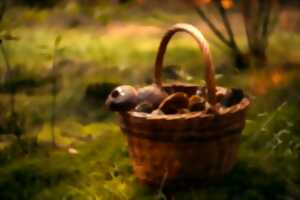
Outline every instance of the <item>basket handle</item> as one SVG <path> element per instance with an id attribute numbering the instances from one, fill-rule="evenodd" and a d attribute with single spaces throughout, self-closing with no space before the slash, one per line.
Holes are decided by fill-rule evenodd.
<path id="1" fill-rule="evenodd" d="M 208 91 L 208 101 L 211 105 L 215 105 L 216 103 L 216 85 L 214 77 L 214 67 L 212 61 L 212 57 L 210 52 L 208 43 L 200 31 L 195 27 L 189 24 L 181 23 L 179 23 L 174 25 L 169 29 L 167 31 L 164 35 L 160 44 L 157 55 L 155 65 L 155 75 L 154 73 L 155 83 L 160 87 L 162 87 L 161 74 L 163 63 L 164 55 L 166 51 L 167 45 L 173 35 L 177 32 L 185 32 L 191 35 L 197 42 L 199 46 L 202 50 L 204 55 L 204 60 L 206 68 L 205 69 L 205 79 Z"/>

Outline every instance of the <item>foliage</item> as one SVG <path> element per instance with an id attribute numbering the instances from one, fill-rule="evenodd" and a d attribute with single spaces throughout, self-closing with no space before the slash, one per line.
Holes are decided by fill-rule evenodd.
<path id="1" fill-rule="evenodd" d="M 222 23 L 225 28 L 226 33 L 223 33 L 209 17 L 205 13 L 202 7 L 211 1 L 195 1 L 194 6 L 198 14 L 209 27 L 213 32 L 226 46 L 232 50 L 235 61 L 235 66 L 239 69 L 249 68 L 250 64 L 249 55 L 259 62 L 254 65 L 266 65 L 266 50 L 268 43 L 268 39 L 277 21 L 278 17 L 279 5 L 278 1 L 271 0 L 259 1 L 252 1 L 244 0 L 240 2 L 242 8 L 240 12 L 243 16 L 245 29 L 246 29 L 246 36 L 248 44 L 249 49 L 249 53 L 244 55 L 241 51 L 237 44 L 232 25 L 230 23 L 227 10 L 233 7 L 239 7 L 231 0 L 212 0 L 213 4 L 217 9 L 221 17 Z"/>
<path id="2" fill-rule="evenodd" d="M 163 28 L 152 28 L 147 25 L 165 27 L 174 22 L 195 19 L 179 12 L 175 14 L 167 10 L 154 9 L 150 11 L 133 9 L 127 5 L 122 8 L 105 6 L 102 14 L 109 18 L 107 22 L 113 22 L 106 27 L 102 23 L 92 24 L 79 24 L 75 29 L 63 24 L 65 7 L 56 7 L 54 11 L 23 8 L 17 8 L 6 15 L 4 19 L 15 19 L 16 26 L 13 32 L 22 37 L 16 42 L 5 42 L 13 68 L 14 80 L 1 85 L 0 104 L 1 111 L 8 111 L 9 94 L 8 87 L 16 88 L 16 106 L 20 119 L 25 118 L 23 140 L 17 141 L 8 135 L 0 135 L 0 199 L 123 199 L 142 200 L 174 198 L 172 199 L 299 199 L 299 163 L 299 111 L 300 97 L 298 92 L 300 88 L 298 70 L 300 37 L 289 30 L 281 29 L 274 34 L 270 41 L 270 47 L 267 52 L 274 66 L 261 70 L 238 73 L 229 68 L 230 63 L 223 47 L 213 41 L 210 33 L 204 35 L 210 39 L 219 84 L 231 87 L 243 87 L 251 97 L 252 103 L 245 129 L 242 136 L 239 161 L 231 173 L 217 185 L 179 190 L 171 194 L 164 193 L 163 187 L 158 190 L 152 190 L 140 184 L 134 177 L 126 144 L 126 138 L 122 134 L 116 122 L 117 118 L 103 107 L 103 101 L 107 93 L 118 83 L 140 85 L 151 82 L 154 58 Z M 170 44 L 165 62 L 165 79 L 178 79 L 193 83 L 202 83 L 203 65 L 196 44 L 190 38 L 177 36 Z M 57 148 L 52 148 L 50 103 L 53 97 L 53 80 L 57 80 L 57 88 L 55 110 L 56 115 L 54 131 Z M 62 34 L 61 48 L 56 49 L 59 57 L 55 62 L 55 71 L 59 79 L 54 79 L 53 70 L 53 44 L 58 32 Z M 8 124 L 5 119 L 8 115 L 3 116 L 0 112 L 0 129 Z M 30 14 L 32 23 L 28 24 L 22 17 Z M 1 56 L 1 75 L 6 64 Z M 237 43 L 242 40 L 242 35 L 236 32 Z M 93 98 L 97 102 L 84 101 L 86 96 Z M 81 7 L 73 14 L 77 17 L 81 15 Z M 46 16 L 44 20 L 40 21 L 40 15 Z M 286 64 L 287 60 L 295 64 Z"/>

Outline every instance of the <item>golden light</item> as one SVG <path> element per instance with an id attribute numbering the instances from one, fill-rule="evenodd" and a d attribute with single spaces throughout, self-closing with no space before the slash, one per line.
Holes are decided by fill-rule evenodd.
<path id="1" fill-rule="evenodd" d="M 195 5 L 201 6 L 205 5 L 211 2 L 211 0 L 195 0 L 193 1 L 197 4 Z"/>
<path id="2" fill-rule="evenodd" d="M 231 0 L 221 0 L 222 7 L 225 9 L 228 9 L 233 7 L 234 6 L 234 2 Z"/>
<path id="3" fill-rule="evenodd" d="M 279 87 L 285 83 L 287 77 L 283 70 L 277 69 L 275 70 L 270 71 L 266 71 L 259 73 L 255 73 L 250 76 L 250 87 L 253 94 L 258 95 L 265 95 L 270 90 L 273 88 Z"/>
<path id="4" fill-rule="evenodd" d="M 271 75 L 271 80 L 274 86 L 277 86 L 281 84 L 284 80 L 284 74 L 280 71 L 274 71 Z"/>
<path id="5" fill-rule="evenodd" d="M 144 0 L 137 0 L 137 3 L 141 5 L 143 5 L 145 3 Z"/>

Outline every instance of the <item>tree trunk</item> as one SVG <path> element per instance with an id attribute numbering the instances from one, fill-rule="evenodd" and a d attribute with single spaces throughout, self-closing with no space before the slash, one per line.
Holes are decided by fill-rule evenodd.
<path id="1" fill-rule="evenodd" d="M 250 66 L 250 60 L 248 55 L 246 54 L 244 54 L 240 52 L 234 52 L 233 55 L 235 67 L 239 70 L 245 70 L 249 68 Z"/>

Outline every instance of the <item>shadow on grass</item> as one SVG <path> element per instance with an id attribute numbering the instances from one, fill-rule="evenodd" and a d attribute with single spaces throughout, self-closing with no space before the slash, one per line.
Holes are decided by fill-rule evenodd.
<path id="1" fill-rule="evenodd" d="M 189 192 L 185 191 L 181 191 L 173 195 L 175 199 L 180 199 L 184 200 L 190 199 L 194 200 L 199 199 L 216 199 L 220 200 L 245 199 L 251 199 L 255 200 L 264 199 L 299 199 L 300 196 L 290 188 L 291 184 L 289 184 L 287 179 L 284 176 L 284 174 L 277 174 L 270 172 L 270 173 L 256 166 L 250 166 L 248 162 L 240 161 L 233 170 L 232 173 L 225 177 L 223 181 L 217 184 L 204 186 L 197 188 L 190 188 Z"/>
<path id="2" fill-rule="evenodd" d="M 66 181 L 66 179 L 70 179 L 74 176 L 74 172 L 63 169 L 49 169 L 46 171 L 39 166 L 35 164 L 28 164 L 16 169 L 12 169 L 9 173 L 5 173 L 1 175 L 0 186 L 0 199 L 4 199 L 8 200 L 13 199 L 21 199 L 25 200 L 29 199 L 33 199 L 35 195 L 39 193 L 43 190 L 56 186 L 62 181 Z"/>
<path id="3" fill-rule="evenodd" d="M 25 200 L 34 199 L 36 195 L 46 189 L 47 190 L 58 186 L 62 181 L 67 182 L 75 179 L 75 175 L 79 173 L 75 168 L 67 168 L 59 162 L 51 160 L 50 156 L 48 153 L 51 147 L 43 145 L 38 145 L 32 140 L 22 140 L 13 142 L 12 144 L 0 152 L 0 199 L 10 200 L 19 199 Z"/>
<path id="4" fill-rule="evenodd" d="M 261 199 L 263 196 L 263 199 L 278 199 L 284 196 L 288 196 L 285 181 L 283 177 L 275 174 L 269 173 L 263 170 L 258 167 L 254 167 L 250 166 L 245 162 L 240 162 L 235 168 L 232 174 L 225 178 L 225 180 L 220 187 L 225 190 L 228 195 L 228 199 Z"/>
<path id="5" fill-rule="evenodd" d="M 127 152 L 122 150 L 121 139 L 116 140 L 116 136 L 120 132 L 113 132 L 110 127 L 111 132 L 105 134 L 98 139 L 85 145 L 78 147 L 79 155 L 72 155 L 65 149 L 54 149 L 48 144 L 44 143 L 34 144 L 36 143 L 24 144 L 19 144 L 15 141 L 8 147 L 0 152 L 0 200 L 11 200 L 48 199 L 90 199 L 90 196 L 109 196 L 104 199 L 111 199 L 110 197 L 116 195 L 102 185 L 112 182 L 118 185 L 123 185 L 117 180 L 122 176 L 122 180 L 127 178 L 129 174 L 127 160 L 121 158 L 128 157 Z"/>

